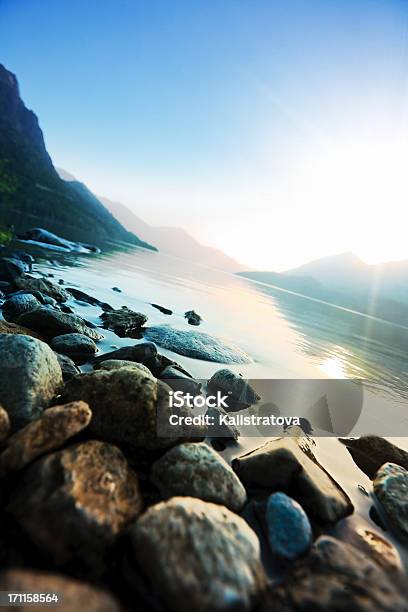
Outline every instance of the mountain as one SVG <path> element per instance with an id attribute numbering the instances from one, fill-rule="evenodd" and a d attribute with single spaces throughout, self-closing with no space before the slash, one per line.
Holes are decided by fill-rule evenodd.
<path id="1" fill-rule="evenodd" d="M 81 183 L 63 181 L 56 171 L 45 146 L 43 134 L 35 114 L 27 109 L 20 97 L 18 82 L 15 76 L 0 64 L 0 225 L 13 225 L 18 233 L 39 225 L 68 239 L 79 241 L 101 243 L 107 240 L 117 240 L 152 249 L 153 247 L 125 229 L 92 193 Z"/>

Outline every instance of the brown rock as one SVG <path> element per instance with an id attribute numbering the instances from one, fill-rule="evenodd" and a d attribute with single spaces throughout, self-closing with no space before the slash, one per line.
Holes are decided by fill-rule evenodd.
<path id="1" fill-rule="evenodd" d="M 177 612 L 225 612 L 234 610 L 244 612 L 253 609 L 264 586 L 264 576 L 260 560 L 259 543 L 257 537 L 245 521 L 222 506 L 187 497 L 174 497 L 167 501 L 150 507 L 131 530 L 130 534 L 137 570 L 142 572 L 152 588 L 156 590 L 168 609 Z"/>
<path id="2" fill-rule="evenodd" d="M 43 454 L 59 448 L 68 439 L 76 434 L 88 425 L 92 416 L 91 411 L 86 403 L 79 401 L 64 405 L 52 407 L 44 411 L 40 418 L 32 422 L 9 438 L 5 449 L 0 455 L 0 476 L 12 471 L 21 469 Z"/>
<path id="3" fill-rule="evenodd" d="M 236 459 L 231 463 L 245 487 L 285 491 L 290 493 L 317 522 L 325 524 L 333 524 L 353 511 L 352 503 L 346 494 L 325 469 L 318 463 L 305 438 L 296 438 L 288 437 L 270 441 L 263 446 Z"/>
<path id="4" fill-rule="evenodd" d="M 388 462 L 396 464 L 401 466 L 408 470 L 408 452 L 401 449 L 387 440 L 381 437 L 373 435 L 369 435 L 354 439 L 339 439 L 347 448 L 353 459 L 357 465 L 370 479 L 374 478 L 376 473 L 382 465 Z"/>
<path id="5" fill-rule="evenodd" d="M 7 437 L 9 435 L 10 427 L 10 422 L 8 414 L 2 406 L 0 404 L 0 443 L 4 441 Z"/>
<path id="6" fill-rule="evenodd" d="M 27 328 L 11 323 L 7 322 L 3 320 L 0 320 L 0 333 L 7 334 L 22 335 L 26 335 L 42 340 L 44 339 L 37 333 Z"/>
<path id="7" fill-rule="evenodd" d="M 27 469 L 17 485 L 7 510 L 15 519 L 32 542 L 57 566 L 69 563 L 90 567 L 95 574 L 102 572 L 106 548 L 132 523 L 141 510 L 142 502 L 136 474 L 130 469 L 121 451 L 115 446 L 97 441 L 88 441 L 48 455 L 38 460 Z"/>
<path id="8" fill-rule="evenodd" d="M 6 610 L 25 612 L 38 612 L 54 608 L 61 612 L 77 612 L 81 610 L 88 612 L 120 612 L 120 606 L 110 593 L 75 579 L 57 574 L 28 569 L 10 569 L 0 573 L 0 590 L 15 593 L 21 592 L 26 593 L 56 593 L 59 598 L 60 604 L 49 607 L 42 604 L 22 604 L 17 607 L 11 605 L 2 609 Z"/>
<path id="9" fill-rule="evenodd" d="M 108 311 L 101 314 L 100 317 L 103 322 L 105 329 L 109 329 L 111 330 L 120 337 L 140 338 L 140 329 L 148 319 L 144 314 L 133 311 L 124 306 L 121 309 Z"/>

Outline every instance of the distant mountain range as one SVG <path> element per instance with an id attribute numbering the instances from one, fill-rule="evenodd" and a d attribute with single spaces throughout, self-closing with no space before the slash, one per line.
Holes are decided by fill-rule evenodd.
<path id="1" fill-rule="evenodd" d="M 93 194 L 80 182 L 66 182 L 60 178 L 46 149 L 42 132 L 35 114 L 26 108 L 20 97 L 18 83 L 15 76 L 0 64 L 0 225 L 13 225 L 17 232 L 23 232 L 34 226 L 41 226 L 71 240 L 101 243 L 106 240 L 118 240 L 151 249 L 156 249 L 124 228 Z"/>
<path id="2" fill-rule="evenodd" d="M 279 273 L 267 271 L 246 271 L 238 273 L 242 276 L 256 281 L 288 290 L 391 321 L 408 325 L 408 260 L 372 265 L 366 264 L 353 253 L 344 253 L 319 259 L 283 273 Z"/>

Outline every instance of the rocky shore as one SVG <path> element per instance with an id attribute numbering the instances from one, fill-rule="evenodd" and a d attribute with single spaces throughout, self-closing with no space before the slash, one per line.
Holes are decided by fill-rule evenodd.
<path id="1" fill-rule="evenodd" d="M 180 330 L 167 325 L 148 326 L 148 315 L 125 307 L 117 309 L 79 290 L 37 274 L 32 256 L 17 250 L 0 259 L 0 486 L 1 504 L 0 591 L 55 592 L 62 596 L 61 610 L 94 612 L 139 611 L 150 612 L 271 612 L 408 611 L 405 567 L 390 539 L 379 534 L 376 524 L 361 530 L 353 524 L 354 507 L 349 495 L 317 459 L 314 441 L 301 430 L 291 431 L 227 462 L 216 450 L 235 444 L 240 432 L 228 427 L 222 437 L 212 440 L 203 426 L 174 436 L 158 435 L 158 415 L 172 411 L 167 402 L 170 385 L 196 392 L 198 382 L 181 365 L 160 353 L 160 347 L 195 358 L 222 364 L 209 382 L 209 389 L 228 391 L 230 399 L 226 411 L 236 412 L 260 399 L 246 382 L 225 365 L 251 362 L 251 357 L 234 345 L 197 330 Z M 342 440 L 355 464 L 373 481 L 369 494 L 381 523 L 404 547 L 408 541 L 408 453 L 381 438 L 369 436 L 355 440 Z M 106 352 L 98 350 L 106 329 L 129 341 L 129 345 Z M 79 301 L 100 309 L 99 327 L 74 312 Z M 202 317 L 191 310 L 184 313 L 189 324 L 199 326 Z M 169 317 L 172 310 L 153 304 Z M 194 410 L 184 406 L 184 414 L 192 415 Z"/>

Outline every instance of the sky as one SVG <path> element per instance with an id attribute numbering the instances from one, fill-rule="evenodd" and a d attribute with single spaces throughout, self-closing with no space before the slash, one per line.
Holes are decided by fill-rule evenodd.
<path id="1" fill-rule="evenodd" d="M 352 250 L 369 263 L 408 258 L 407 222 L 408 216 L 408 2 L 402 0 L 155 0 L 0 0 L 0 62 L 17 75 L 24 102 L 37 113 L 53 163 L 73 174 L 97 194 L 122 202 L 150 224 L 182 226 L 201 242 L 219 248 L 254 269 L 285 270 L 326 255 Z"/>

